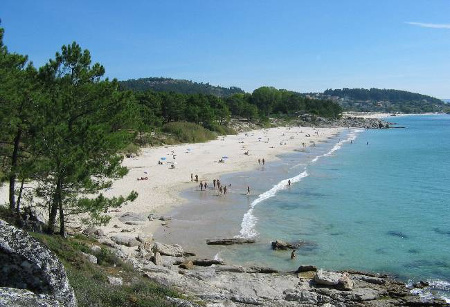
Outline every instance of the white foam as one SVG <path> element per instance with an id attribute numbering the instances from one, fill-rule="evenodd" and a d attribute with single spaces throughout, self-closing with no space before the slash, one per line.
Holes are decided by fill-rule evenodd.
<path id="1" fill-rule="evenodd" d="M 447 303 L 450 303 L 450 297 L 442 295 L 443 294 L 438 292 L 443 291 L 447 293 L 450 292 L 450 282 L 442 280 L 427 280 L 429 287 L 423 288 L 424 289 L 414 288 L 410 291 L 412 294 L 419 295 L 419 297 L 425 301 L 426 301 L 430 300 L 434 298 L 439 298 L 443 300 Z M 408 287 L 413 287 L 413 285 L 412 281 L 408 281 Z"/>
<path id="2" fill-rule="evenodd" d="M 214 256 L 214 260 L 219 261 L 223 261 L 223 260 L 220 256 L 220 252 L 218 253 Z"/>
<path id="3" fill-rule="evenodd" d="M 240 234 L 235 237 L 250 238 L 254 237 L 258 235 L 254 228 L 258 219 L 252 214 L 255 206 L 263 201 L 275 196 L 278 191 L 286 189 L 288 186 L 289 179 L 291 182 L 291 184 L 298 182 L 305 177 L 309 175 L 306 170 L 296 176 L 283 180 L 278 183 L 269 190 L 259 195 L 257 199 L 256 199 L 250 204 L 250 208 L 244 215 L 241 225 L 241 229 Z"/>
<path id="4" fill-rule="evenodd" d="M 259 195 L 257 199 L 252 202 L 248 211 L 244 214 L 243 219 L 241 223 L 241 227 L 240 234 L 234 237 L 247 238 L 251 238 L 255 237 L 259 234 L 255 229 L 256 224 L 258 219 L 253 215 L 253 211 L 256 205 L 263 201 L 275 196 L 278 191 L 288 188 L 288 182 L 290 179 L 291 183 L 299 182 L 303 178 L 308 176 L 307 170 L 307 166 L 305 166 L 305 170 L 297 176 L 290 178 L 285 179 L 281 181 L 274 186 L 269 190 Z M 315 163 L 322 157 L 329 156 L 342 147 L 343 144 L 350 142 L 356 139 L 358 133 L 365 131 L 361 129 L 354 129 L 349 135 L 347 139 L 340 141 L 328 152 L 322 155 L 317 156 L 313 159 L 312 159 L 311 163 Z"/>

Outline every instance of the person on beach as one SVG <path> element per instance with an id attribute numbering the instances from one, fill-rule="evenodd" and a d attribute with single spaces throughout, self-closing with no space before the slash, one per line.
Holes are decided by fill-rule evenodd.
<path id="1" fill-rule="evenodd" d="M 191 173 L 191 183 L 193 180 L 193 173 Z"/>
<path id="2" fill-rule="evenodd" d="M 219 194 L 222 194 L 223 193 L 223 189 L 221 185 L 219 188 Z"/>
<path id="3" fill-rule="evenodd" d="M 198 175 L 195 175 L 195 182 L 198 182 Z"/>
<path id="4" fill-rule="evenodd" d="M 219 179 L 217 179 L 216 182 L 217 188 L 220 188 L 221 184 Z"/>
<path id="5" fill-rule="evenodd" d="M 262 162 L 262 164 L 265 165 L 265 159 L 263 157 Z"/>
<path id="6" fill-rule="evenodd" d="M 261 159 L 258 159 L 258 164 L 261 164 Z"/>
<path id="7" fill-rule="evenodd" d="M 216 187 L 216 179 L 213 179 L 213 186 L 215 190 Z"/>
<path id="8" fill-rule="evenodd" d="M 206 191 L 207 187 L 207 182 L 205 182 L 204 184 L 204 188 Z"/>
<path id="9" fill-rule="evenodd" d="M 223 194 L 225 195 L 227 191 L 227 189 L 226 184 L 223 188 Z"/>
<path id="10" fill-rule="evenodd" d="M 290 259 L 291 257 L 291 260 L 295 258 L 296 257 L 295 250 L 292 250 L 291 255 Z"/>
<path id="11" fill-rule="evenodd" d="M 292 185 L 291 184 L 291 181 L 289 179 L 288 181 L 288 186 Z"/>
<path id="12" fill-rule="evenodd" d="M 251 194 L 250 193 L 250 187 L 248 185 L 247 190 L 247 195 Z"/>
<path id="13" fill-rule="evenodd" d="M 200 186 L 199 184 L 201 191 L 203 191 L 203 184 L 204 183 L 200 182 Z"/>

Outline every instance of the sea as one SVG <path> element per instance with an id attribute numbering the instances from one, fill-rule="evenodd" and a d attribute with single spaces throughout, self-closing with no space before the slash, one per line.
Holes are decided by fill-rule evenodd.
<path id="1" fill-rule="evenodd" d="M 229 187 L 227 195 L 219 195 L 215 189 L 200 191 L 196 187 L 182 193 L 189 203 L 172 212 L 173 222 L 154 235 L 157 239 L 180 244 L 187 249 L 195 250 L 201 257 L 215 257 L 231 264 L 267 266 L 286 271 L 295 271 L 299 265 L 313 265 L 328 270 L 357 270 L 369 272 L 385 273 L 410 284 L 420 281 L 428 281 L 431 286 L 425 290 L 413 290 L 423 297 L 441 297 L 450 302 L 450 115 L 392 116 L 385 120 L 395 123 L 396 129 L 374 130 L 348 129 L 322 143 L 281 156 L 279 160 L 261 165 L 255 160 L 256 170 L 225 175 L 217 179 Z M 205 240 L 231 237 L 254 238 L 257 242 L 253 244 L 226 246 L 207 246 Z M 272 251 L 271 242 L 277 240 L 300 244 L 293 261 L 289 251 Z M 247 186 L 251 190 L 247 196 Z"/>

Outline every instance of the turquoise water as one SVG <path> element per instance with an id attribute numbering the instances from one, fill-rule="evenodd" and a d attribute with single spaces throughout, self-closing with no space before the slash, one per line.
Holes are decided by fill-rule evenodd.
<path id="1" fill-rule="evenodd" d="M 198 196 L 198 191 L 188 191 L 185 196 L 195 199 L 195 205 L 187 208 L 174 218 L 184 222 L 184 233 L 189 233 L 198 240 L 197 247 L 203 245 L 206 237 L 228 237 L 232 235 L 257 238 L 257 243 L 251 245 L 213 248 L 208 251 L 228 262 L 251 265 L 264 265 L 284 270 L 294 270 L 301 264 L 312 264 L 329 270 L 350 269 L 388 273 L 406 281 L 428 280 L 448 298 L 450 287 L 450 115 L 432 115 L 388 118 L 406 129 L 372 130 L 351 130 L 344 132 L 335 139 L 303 152 L 297 152 L 283 157 L 281 161 L 267 164 L 256 171 L 223 176 L 220 181 L 234 183 L 227 201 L 220 197 L 212 198 L 208 195 Z M 291 261 L 289 252 L 271 251 L 270 242 L 277 239 L 291 242 L 302 241 L 305 245 L 298 249 L 296 258 Z M 246 196 L 241 193 L 247 185 L 252 186 L 252 195 Z M 286 184 L 289 178 L 292 185 Z"/>

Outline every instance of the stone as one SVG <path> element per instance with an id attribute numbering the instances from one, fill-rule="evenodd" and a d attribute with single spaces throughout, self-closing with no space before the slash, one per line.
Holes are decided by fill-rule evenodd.
<path id="1" fill-rule="evenodd" d="M 159 252 L 155 252 L 153 258 L 153 263 L 158 266 L 162 266 L 163 264 L 162 258 L 160 253 Z"/>
<path id="2" fill-rule="evenodd" d="M 25 289 L 7 288 L 0 288 L 0 306 L 3 307 L 23 307 L 33 306 L 46 307 L 65 307 L 60 302 L 46 295 L 40 294 L 39 295 Z"/>
<path id="3" fill-rule="evenodd" d="M 194 268 L 194 265 L 192 261 L 191 260 L 187 260 L 185 261 L 179 265 L 180 268 L 190 270 Z"/>
<path id="4" fill-rule="evenodd" d="M 107 276 L 108 280 L 109 283 L 114 286 L 121 286 L 123 285 L 123 281 L 122 278 L 118 277 L 111 276 Z"/>
<path id="5" fill-rule="evenodd" d="M 302 265 L 297 269 L 296 273 L 301 273 L 306 272 L 317 271 L 317 267 L 312 265 Z"/>
<path id="6" fill-rule="evenodd" d="M 116 247 L 116 243 L 109 238 L 105 237 L 103 238 L 101 238 L 97 241 L 101 244 L 111 247 Z"/>
<path id="7" fill-rule="evenodd" d="M 126 212 L 118 218 L 122 223 L 131 222 L 144 222 L 147 220 L 145 216 L 145 215 L 132 212 Z"/>
<path id="8" fill-rule="evenodd" d="M 76 299 L 72 288 L 69 283 L 65 270 L 62 264 L 54 254 L 46 247 L 23 231 L 1 220 L 0 221 L 0 260 L 1 266 L 0 283 L 0 287 L 28 289 L 36 294 L 44 294 L 58 301 L 61 305 L 71 307 L 77 306 Z"/>
<path id="9" fill-rule="evenodd" d="M 341 290 L 348 291 L 352 290 L 354 286 L 354 284 L 352 280 L 351 279 L 348 274 L 344 273 L 340 279 L 339 278 L 338 286 Z"/>
<path id="10" fill-rule="evenodd" d="M 316 273 L 314 277 L 314 282 L 319 285 L 333 286 L 337 286 L 339 283 L 339 281 L 342 276 L 342 274 L 334 272 L 326 272 L 321 269 L 316 272 Z"/>
<path id="11" fill-rule="evenodd" d="M 318 294 L 308 291 L 304 290 L 288 289 L 289 290 L 285 290 L 283 294 L 285 295 L 284 299 L 288 301 L 296 301 L 303 304 L 312 304 L 317 305 L 318 301 Z"/>
<path id="12" fill-rule="evenodd" d="M 228 239 L 207 239 L 206 241 L 207 245 L 226 245 L 243 244 L 254 243 L 257 241 L 253 239 L 239 238 L 230 238 Z"/>
<path id="13" fill-rule="evenodd" d="M 162 255 L 178 257 L 182 257 L 184 253 L 183 249 L 180 245 L 176 244 L 173 245 L 165 244 L 159 242 L 155 242 L 153 246 L 152 250 L 158 252 Z"/>
<path id="14" fill-rule="evenodd" d="M 138 241 L 145 244 L 145 243 L 149 243 L 152 242 L 153 238 L 153 235 L 149 233 L 150 234 L 143 233 L 139 233 L 137 237 L 136 238 Z"/>
<path id="15" fill-rule="evenodd" d="M 292 244 L 279 240 L 277 240 L 271 243 L 273 251 L 274 250 L 282 250 L 295 249 L 295 248 Z"/>
<path id="16" fill-rule="evenodd" d="M 221 260 L 209 259 L 195 259 L 194 261 L 193 259 L 193 264 L 199 266 L 205 266 L 218 265 L 222 265 L 225 263 Z"/>
<path id="17" fill-rule="evenodd" d="M 93 255 L 85 253 L 82 252 L 82 253 L 88 260 L 90 262 L 94 264 L 97 264 L 98 262 L 97 256 L 96 258 L 94 255 Z"/>
<path id="18" fill-rule="evenodd" d="M 128 236 L 124 235 L 114 235 L 116 236 L 112 236 L 111 239 L 112 241 L 119 245 L 122 245 L 130 247 L 138 246 L 139 244 L 139 242 L 133 237 Z"/>
<path id="19" fill-rule="evenodd" d="M 100 253 L 101 251 L 101 247 L 97 245 L 92 245 L 90 248 L 90 250 L 94 253 Z"/>

